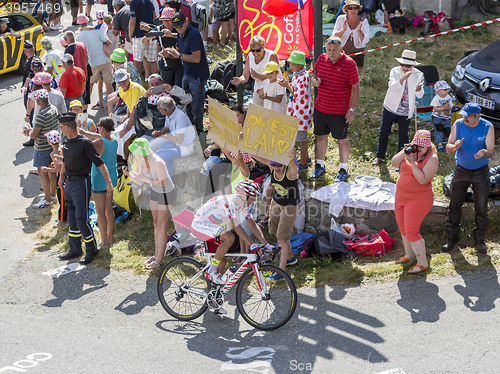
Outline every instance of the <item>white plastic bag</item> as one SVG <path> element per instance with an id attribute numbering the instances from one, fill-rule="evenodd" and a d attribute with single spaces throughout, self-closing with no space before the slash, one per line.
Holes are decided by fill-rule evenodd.
<path id="1" fill-rule="evenodd" d="M 355 231 L 355 227 L 353 224 L 343 223 L 345 224 L 341 224 L 337 223 L 332 217 L 331 222 L 331 227 L 330 229 L 338 232 L 342 234 L 345 238 L 349 239 L 350 238 L 354 235 Z"/>

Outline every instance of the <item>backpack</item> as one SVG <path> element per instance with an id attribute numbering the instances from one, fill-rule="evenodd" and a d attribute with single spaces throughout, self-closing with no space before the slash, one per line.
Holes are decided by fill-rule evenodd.
<path id="1" fill-rule="evenodd" d="M 197 31 L 203 31 L 207 26 L 207 12 L 206 7 L 202 5 L 195 2 L 184 0 L 180 0 L 181 5 L 187 6 L 190 10 L 191 19 L 190 21 L 191 25 L 199 30 Z"/>

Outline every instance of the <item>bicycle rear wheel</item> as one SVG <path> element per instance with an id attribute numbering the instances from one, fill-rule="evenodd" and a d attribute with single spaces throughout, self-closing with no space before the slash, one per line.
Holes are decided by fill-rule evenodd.
<path id="1" fill-rule="evenodd" d="M 201 263 L 189 257 L 179 257 L 169 262 L 162 270 L 159 277 L 157 286 L 158 296 L 161 304 L 168 314 L 177 319 L 187 321 L 195 319 L 202 315 L 208 308 L 206 301 L 206 295 L 210 287 L 209 281 L 202 275 L 195 280 L 193 284 L 189 287 L 190 292 L 181 288 L 184 284 L 193 278 L 203 267 Z"/>
<path id="2" fill-rule="evenodd" d="M 242 277 L 239 282 L 236 293 L 236 300 L 238 309 L 244 320 L 251 325 L 260 330 L 274 330 L 286 324 L 294 314 L 297 304 L 297 292 L 293 281 L 287 273 L 278 267 L 271 265 L 262 265 L 260 267 L 267 290 L 267 295 L 263 298 L 260 291 L 259 284 L 253 269 L 249 269 Z M 276 272 L 284 278 L 277 281 L 269 281 L 265 278 Z"/>

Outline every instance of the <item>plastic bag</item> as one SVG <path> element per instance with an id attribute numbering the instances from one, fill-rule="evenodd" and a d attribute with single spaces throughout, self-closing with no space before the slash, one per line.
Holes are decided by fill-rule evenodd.
<path id="1" fill-rule="evenodd" d="M 346 223 L 342 224 L 338 224 L 332 217 L 331 222 L 331 227 L 330 229 L 338 232 L 342 234 L 345 238 L 349 239 L 350 238 L 354 235 L 355 231 L 355 225 Z"/>

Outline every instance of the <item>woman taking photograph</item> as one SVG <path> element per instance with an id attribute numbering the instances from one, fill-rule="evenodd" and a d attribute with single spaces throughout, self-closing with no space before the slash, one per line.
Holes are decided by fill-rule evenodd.
<path id="1" fill-rule="evenodd" d="M 332 35 L 341 38 L 343 49 L 346 55 L 357 53 L 365 50 L 365 47 L 369 40 L 369 24 L 368 20 L 361 17 L 358 13 L 361 11 L 362 7 L 357 0 L 348 0 L 343 7 L 342 10 L 344 14 L 339 16 L 336 21 Z M 364 65 L 364 54 L 350 57 L 355 61 L 358 68 L 359 73 Z"/>
<path id="2" fill-rule="evenodd" d="M 144 138 L 137 138 L 129 147 L 130 152 L 133 154 L 137 161 L 137 172 L 130 170 L 126 167 L 123 167 L 124 174 L 130 177 L 132 182 L 139 185 L 147 183 L 151 186 L 150 201 L 150 206 L 153 218 L 154 225 L 155 247 L 155 255 L 150 257 L 144 265 L 144 269 L 151 270 L 158 268 L 164 257 L 168 239 L 167 228 L 170 217 L 170 205 L 175 201 L 175 195 L 174 186 L 169 175 L 164 161 L 158 156 L 151 151 L 148 141 Z"/>
<path id="3" fill-rule="evenodd" d="M 416 257 L 418 263 L 407 271 L 412 274 L 427 271 L 429 267 L 426 256 L 425 242 L 420 233 L 420 225 L 433 206 L 434 196 L 432 185 L 432 180 L 437 171 L 439 163 L 435 147 L 432 143 L 430 131 L 418 129 L 411 144 L 402 149 L 392 160 L 392 165 L 400 168 L 400 176 L 396 184 L 395 205 L 395 215 L 400 230 L 406 255 L 396 260 L 396 264 L 404 264 Z"/>

